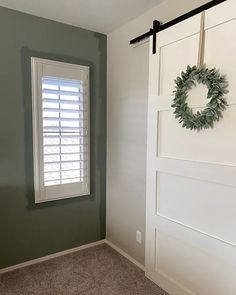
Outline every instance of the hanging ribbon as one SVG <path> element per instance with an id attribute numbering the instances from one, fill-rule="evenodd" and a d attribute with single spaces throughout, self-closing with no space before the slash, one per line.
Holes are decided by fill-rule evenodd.
<path id="1" fill-rule="evenodd" d="M 204 60 L 205 38 L 205 12 L 203 12 L 201 16 L 200 34 L 199 43 L 198 60 L 198 67 L 200 67 L 204 65 Z"/>

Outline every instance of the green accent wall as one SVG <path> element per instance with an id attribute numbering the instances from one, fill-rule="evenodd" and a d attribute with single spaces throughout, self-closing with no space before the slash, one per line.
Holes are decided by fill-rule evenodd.
<path id="1" fill-rule="evenodd" d="M 63 24 L 4 8 L 0 8 L 0 268 L 6 267 L 85 244 L 105 238 L 106 156 L 106 76 L 107 40 L 105 35 Z M 91 196 L 86 196 L 34 205 L 33 173 L 32 126 L 31 97 L 31 77 L 30 56 L 34 56 L 78 64 L 89 65 L 91 70 Z"/>

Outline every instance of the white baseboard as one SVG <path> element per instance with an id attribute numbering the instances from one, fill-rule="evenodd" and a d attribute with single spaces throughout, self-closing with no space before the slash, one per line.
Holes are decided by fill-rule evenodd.
<path id="1" fill-rule="evenodd" d="M 106 239 L 105 242 L 108 245 L 123 256 L 138 267 L 142 270 L 144 271 L 145 270 L 145 266 L 140 263 L 129 255 L 124 251 L 115 245 L 111 242 Z"/>
<path id="2" fill-rule="evenodd" d="M 146 274 L 145 274 L 147 278 L 160 287 L 164 290 L 169 294 L 172 295 L 196 295 L 196 294 L 189 290 L 181 284 L 176 281 L 172 279 L 168 276 L 160 272 L 146 272 Z M 158 280 L 157 278 L 158 276 Z"/>
<path id="3" fill-rule="evenodd" d="M 0 274 L 1 274 L 18 269 L 35 264 L 39 263 L 55 258 L 66 255 L 72 253 L 89 248 L 105 243 L 105 240 L 102 240 L 95 242 L 77 247 L 63 251 L 59 252 L 49 255 L 32 260 L 26 262 L 11 266 L 6 268 L 0 269 Z"/>

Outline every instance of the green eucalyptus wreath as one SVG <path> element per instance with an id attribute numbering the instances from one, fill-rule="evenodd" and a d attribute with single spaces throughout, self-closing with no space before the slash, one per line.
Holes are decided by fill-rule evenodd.
<path id="1" fill-rule="evenodd" d="M 199 131 L 203 129 L 212 128 L 215 122 L 217 122 L 223 117 L 222 112 L 227 108 L 227 102 L 224 96 L 228 91 L 228 83 L 225 76 L 222 76 L 217 68 L 209 69 L 204 67 L 200 67 L 194 66 L 192 67 L 188 66 L 186 72 L 182 72 L 180 77 L 175 80 L 176 88 L 174 92 L 175 97 L 173 101 L 172 107 L 175 108 L 174 115 L 175 113 L 175 118 L 179 118 L 179 123 L 182 123 L 182 127 L 192 130 L 196 130 Z M 207 86 L 208 90 L 207 98 L 210 100 L 205 109 L 201 111 L 197 111 L 197 113 L 193 113 L 193 111 L 188 105 L 186 101 L 188 97 L 188 91 L 192 89 L 192 87 L 197 85 L 196 82 L 199 84 L 201 83 Z"/>

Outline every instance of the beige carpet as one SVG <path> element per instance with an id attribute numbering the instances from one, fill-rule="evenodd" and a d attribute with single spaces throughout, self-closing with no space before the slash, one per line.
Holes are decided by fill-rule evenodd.
<path id="1" fill-rule="evenodd" d="M 70 295 L 72 294 L 89 295 L 166 295 L 168 294 L 144 277 L 144 272 L 131 263 L 108 246 L 104 244 L 98 246 L 50 260 L 42 263 L 27 267 L 11 272 L 0 275 L 0 294 L 3 295 L 55 295 Z"/>

